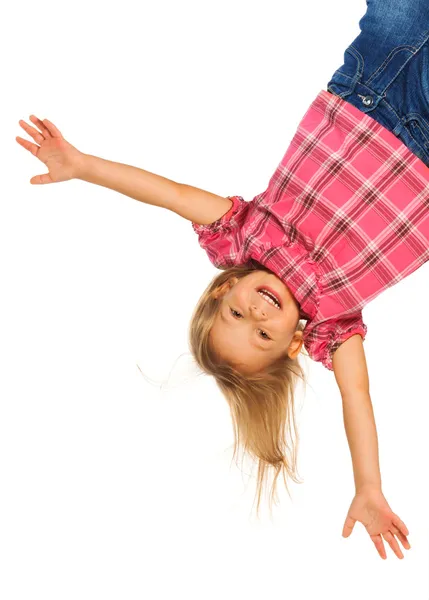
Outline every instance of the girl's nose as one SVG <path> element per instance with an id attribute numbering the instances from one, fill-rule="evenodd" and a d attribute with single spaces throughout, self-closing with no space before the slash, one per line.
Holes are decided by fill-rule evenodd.
<path id="1" fill-rule="evenodd" d="M 250 306 L 252 314 L 258 315 L 264 317 L 266 316 L 265 312 L 262 308 L 260 309 L 257 308 L 256 305 L 252 304 Z"/>

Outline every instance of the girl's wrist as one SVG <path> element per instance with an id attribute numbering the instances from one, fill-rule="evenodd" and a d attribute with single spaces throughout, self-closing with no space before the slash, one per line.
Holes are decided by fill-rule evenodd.
<path id="1" fill-rule="evenodd" d="M 381 491 L 382 489 L 381 481 L 377 482 L 367 482 L 359 484 L 358 483 L 355 487 L 356 494 L 357 494 L 374 491 Z"/>
<path id="2" fill-rule="evenodd" d="M 90 169 L 90 155 L 80 152 L 76 158 L 74 164 L 74 179 L 80 179 L 84 180 L 88 174 Z"/>

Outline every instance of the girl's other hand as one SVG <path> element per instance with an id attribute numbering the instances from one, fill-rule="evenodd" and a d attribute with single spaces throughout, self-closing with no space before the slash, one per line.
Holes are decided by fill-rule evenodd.
<path id="1" fill-rule="evenodd" d="M 53 123 L 46 119 L 42 121 L 33 115 L 30 115 L 30 119 L 37 127 L 40 131 L 29 125 L 24 120 L 19 121 L 20 126 L 35 140 L 36 144 L 17 136 L 16 141 L 35 156 L 48 167 L 49 172 L 45 174 L 37 175 L 31 178 L 30 183 L 35 184 L 44 184 L 56 182 L 66 181 L 77 177 L 83 163 L 85 155 L 79 151 L 65 140 L 61 133 Z"/>
<path id="2" fill-rule="evenodd" d="M 404 548 L 409 549 L 411 548 L 406 536 L 409 535 L 408 529 L 398 516 L 391 510 L 380 488 L 372 488 L 370 487 L 357 491 L 349 509 L 344 526 L 342 534 L 345 538 L 349 537 L 357 520 L 364 525 L 374 544 L 381 558 L 386 559 L 387 557 L 382 537 L 390 546 L 398 558 L 403 559 L 404 556 L 395 537 L 396 535 Z"/>

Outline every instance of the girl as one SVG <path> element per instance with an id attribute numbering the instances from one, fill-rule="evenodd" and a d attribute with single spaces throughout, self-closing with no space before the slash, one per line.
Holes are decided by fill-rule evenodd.
<path id="1" fill-rule="evenodd" d="M 44 184 L 76 178 L 113 189 L 145 203 L 164 207 L 189 220 L 210 261 L 222 271 L 212 280 L 198 302 L 190 324 L 190 348 L 200 368 L 215 377 L 230 406 L 234 426 L 235 452 L 241 440 L 244 448 L 258 458 L 258 508 L 266 469 L 271 465 L 276 469 L 271 498 L 280 472 L 296 481 L 296 448 L 286 440 L 286 433 L 296 432 L 294 412 L 294 387 L 304 373 L 297 359 L 303 347 L 311 357 L 333 371 L 341 394 L 346 432 L 352 459 L 356 491 L 344 524 L 343 536 L 348 538 L 357 520 L 364 524 L 381 558 L 387 558 L 383 538 L 399 558 L 404 558 L 397 539 L 409 550 L 408 528 L 391 509 L 382 492 L 376 428 L 373 415 L 363 343 L 367 330 L 361 311 L 368 302 L 424 264 L 429 258 L 429 4 L 426 0 L 367 0 L 367 12 L 359 22 L 360 34 L 345 51 L 344 62 L 305 113 L 290 144 L 268 184 L 267 189 L 247 202 L 240 196 L 222 197 L 139 169 L 82 153 L 66 141 L 53 123 L 30 116 L 37 129 L 20 120 L 20 124 L 37 144 L 19 137 L 15 140 L 48 166 L 48 173 L 31 178 L 31 184 Z"/>

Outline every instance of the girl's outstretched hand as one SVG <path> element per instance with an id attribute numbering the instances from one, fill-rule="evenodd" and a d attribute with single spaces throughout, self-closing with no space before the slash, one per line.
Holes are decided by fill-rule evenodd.
<path id="1" fill-rule="evenodd" d="M 79 151 L 65 140 L 61 133 L 53 123 L 46 119 L 42 121 L 33 115 L 30 115 L 30 119 L 37 127 L 40 131 L 29 125 L 24 120 L 19 121 L 20 126 L 35 140 L 36 144 L 17 136 L 16 141 L 35 156 L 48 167 L 49 172 L 45 174 L 37 175 L 31 178 L 30 183 L 35 184 L 44 184 L 65 181 L 72 179 L 76 177 L 83 163 L 85 155 Z"/>
<path id="2" fill-rule="evenodd" d="M 409 535 L 408 529 L 398 516 L 391 510 L 380 488 L 376 488 L 368 487 L 357 492 L 350 506 L 345 522 L 342 534 L 345 538 L 349 537 L 354 527 L 356 521 L 360 521 L 365 527 L 381 557 L 387 559 L 385 548 L 382 537 L 390 546 L 398 558 L 403 559 L 404 557 L 395 536 L 397 536 L 404 548 L 409 549 L 411 548 L 406 536 Z"/>

